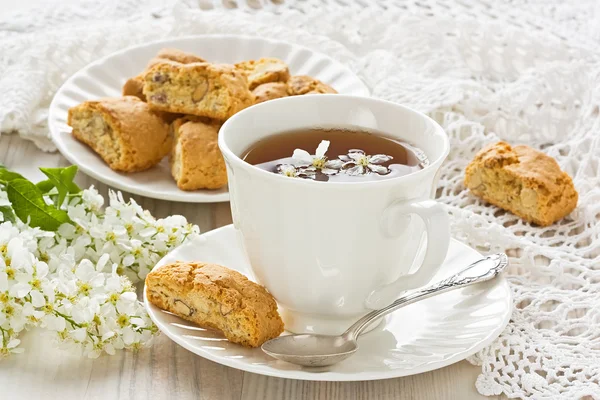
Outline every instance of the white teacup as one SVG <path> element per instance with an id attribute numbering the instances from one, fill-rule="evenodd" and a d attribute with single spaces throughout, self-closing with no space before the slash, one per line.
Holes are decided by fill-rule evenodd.
<path id="1" fill-rule="evenodd" d="M 221 128 L 218 141 L 227 165 L 233 222 L 241 237 L 255 276 L 274 296 L 283 309 L 282 314 L 286 329 L 293 332 L 312 332 L 324 334 L 339 334 L 370 309 L 380 308 L 390 303 L 404 291 L 424 285 L 431 279 L 444 260 L 450 240 L 448 216 L 443 206 L 433 200 L 438 172 L 449 151 L 449 140 L 441 127 L 426 115 L 394 103 L 370 98 L 339 95 L 311 95 L 291 97 L 265 102 L 242 111 L 231 118 Z M 291 178 L 262 170 L 247 163 L 240 158 L 251 145 L 268 136 L 292 130 L 317 127 L 374 130 L 414 145 L 425 152 L 430 162 L 429 166 L 411 174 L 390 179 L 358 183 L 324 182 Z"/>

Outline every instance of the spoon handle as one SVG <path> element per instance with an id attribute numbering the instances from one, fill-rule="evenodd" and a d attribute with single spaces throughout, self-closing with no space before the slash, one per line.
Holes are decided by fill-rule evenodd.
<path id="1" fill-rule="evenodd" d="M 443 293 L 477 283 L 489 280 L 498 275 L 508 264 L 508 259 L 505 253 L 498 253 L 486 257 L 470 265 L 465 269 L 446 279 L 419 290 L 410 292 L 395 301 L 389 305 L 381 309 L 373 311 L 361 318 L 348 329 L 342 336 L 349 338 L 357 338 L 363 330 L 374 321 L 400 308 L 424 299 Z"/>

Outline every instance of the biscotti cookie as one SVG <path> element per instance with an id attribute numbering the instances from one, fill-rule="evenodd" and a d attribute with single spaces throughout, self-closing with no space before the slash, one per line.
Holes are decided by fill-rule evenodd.
<path id="1" fill-rule="evenodd" d="M 232 65 L 222 64 L 196 63 L 186 64 L 162 63 L 154 66 L 145 73 L 143 91 L 149 105 L 155 109 L 175 113 L 188 114 L 216 119 L 225 120 L 245 108 L 251 106 L 254 102 L 253 94 L 249 91 L 246 75 Z"/>
<path id="2" fill-rule="evenodd" d="M 239 272 L 214 264 L 195 262 L 176 262 L 158 268 L 146 276 L 146 296 L 150 302 L 161 309 L 171 312 L 185 319 L 207 328 L 213 328 L 222 331 L 229 341 L 251 347 L 258 347 L 266 341 L 279 336 L 283 331 L 283 323 L 278 313 L 276 301 L 263 287 L 249 280 Z"/>
<path id="3" fill-rule="evenodd" d="M 73 128 L 72 133 L 75 138 L 91 147 L 113 170 L 129 172 L 145 170 L 157 164 L 170 151 L 171 143 L 168 127 L 149 107 L 146 103 L 133 96 L 127 96 L 122 98 L 107 98 L 94 101 L 87 101 L 70 109 L 68 115 L 68 124 Z"/>
<path id="4" fill-rule="evenodd" d="M 154 65 L 164 62 L 166 60 L 177 63 L 186 64 L 194 62 L 205 62 L 205 60 L 193 54 L 181 51 L 181 50 L 166 48 L 164 48 L 159 51 L 155 57 L 150 60 L 143 72 L 136 76 L 127 80 L 122 89 L 122 95 L 125 96 L 129 95 L 137 97 L 144 101 L 147 101 L 143 93 L 144 79 L 145 72 Z"/>
<path id="5" fill-rule="evenodd" d="M 219 125 L 210 122 L 194 121 L 186 119 L 178 119 L 172 125 L 174 139 L 170 157 L 171 172 L 179 188 L 183 190 L 212 189 L 218 189 L 227 184 L 227 176 L 225 162 L 217 144 Z"/>
<path id="6" fill-rule="evenodd" d="M 577 206 L 578 194 L 569 175 L 562 171 L 555 160 L 541 152 L 523 145 L 512 147 L 503 141 L 488 146 L 480 151 L 466 169 L 464 183 L 474 194 L 495 205 L 511 212 L 527 221 L 543 226 L 547 226 L 569 214 Z"/>
<path id="7" fill-rule="evenodd" d="M 270 83 L 266 83 L 258 86 L 251 92 L 254 96 L 256 104 L 266 101 L 289 96 L 288 95 L 287 90 L 287 84 L 283 82 L 274 82 Z"/>
<path id="8" fill-rule="evenodd" d="M 276 58 L 260 58 L 262 59 L 246 61 L 235 64 L 236 67 L 246 72 L 249 84 L 249 89 L 252 90 L 258 86 L 266 83 L 275 82 L 286 82 L 290 77 L 288 65 L 281 60 Z"/>
<path id="9" fill-rule="evenodd" d="M 296 95 L 313 94 L 323 94 L 332 93 L 334 94 L 338 92 L 330 86 L 316 79 L 309 76 L 301 75 L 296 76 L 292 76 L 287 82 L 288 88 L 288 94 L 292 96 Z"/>
<path id="10" fill-rule="evenodd" d="M 167 48 L 162 48 L 156 55 L 148 64 L 147 69 L 158 63 L 162 60 L 168 60 L 179 63 L 186 64 L 198 62 L 207 62 L 203 58 L 199 57 L 194 54 L 182 51 L 177 49 Z"/>

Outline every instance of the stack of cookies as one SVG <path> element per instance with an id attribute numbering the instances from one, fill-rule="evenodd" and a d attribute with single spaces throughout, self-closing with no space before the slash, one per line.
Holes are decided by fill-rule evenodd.
<path id="1" fill-rule="evenodd" d="M 157 164 L 168 154 L 173 178 L 181 190 L 217 189 L 226 185 L 227 179 L 224 161 L 217 145 L 218 131 L 223 122 L 236 113 L 254 104 L 282 97 L 307 94 L 336 93 L 333 88 L 309 76 L 291 76 L 287 64 L 277 58 L 266 58 L 241 62 L 234 65 L 210 63 L 196 55 L 173 49 L 162 49 L 148 64 L 145 70 L 125 83 L 123 87 L 123 97 L 87 101 L 69 110 L 68 123 L 73 129 L 74 137 L 92 148 L 114 171 L 131 172 L 146 170 Z"/>

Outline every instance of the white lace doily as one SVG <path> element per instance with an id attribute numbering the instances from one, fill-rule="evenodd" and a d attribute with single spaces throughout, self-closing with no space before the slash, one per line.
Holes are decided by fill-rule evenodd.
<path id="1" fill-rule="evenodd" d="M 507 251 L 511 257 L 510 277 L 516 306 L 511 323 L 494 344 L 470 359 L 483 367 L 475 386 L 485 396 L 503 393 L 512 398 L 577 399 L 584 397 L 600 398 L 600 7 L 595 1 L 525 1 L 405 0 L 371 2 L 364 0 L 240 1 L 183 0 L 166 4 L 157 0 L 115 0 L 99 2 L 86 0 L 76 7 L 60 2 L 43 10 L 0 15 L 0 132 L 16 131 L 45 150 L 53 150 L 44 124 L 46 109 L 54 92 L 65 79 L 90 61 L 124 47 L 169 36 L 209 33 L 232 33 L 262 35 L 302 44 L 328 54 L 349 65 L 370 87 L 374 96 L 406 104 L 433 115 L 446 129 L 453 147 L 439 183 L 438 198 L 450 207 L 455 237 L 484 252 Z M 462 185 L 464 167 L 480 148 L 498 139 L 527 144 L 549 153 L 572 176 L 580 196 L 578 208 L 571 216 L 548 228 L 534 227 L 471 196 Z"/>

